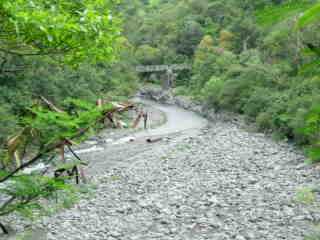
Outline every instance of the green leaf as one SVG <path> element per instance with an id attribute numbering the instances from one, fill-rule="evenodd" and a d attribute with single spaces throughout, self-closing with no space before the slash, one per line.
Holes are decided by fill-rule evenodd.
<path id="1" fill-rule="evenodd" d="M 261 10 L 257 11 L 256 15 L 258 24 L 259 24 L 266 27 L 270 27 L 281 22 L 282 22 L 299 15 L 302 12 L 306 10 L 310 7 L 310 3 L 309 1 L 299 0 L 294 0 L 292 1 L 286 2 L 280 5 L 272 5 L 265 8 Z"/>
<path id="2" fill-rule="evenodd" d="M 317 21 L 318 20 L 320 20 L 320 3 L 318 3 L 303 13 L 301 17 L 299 17 L 299 19 L 298 24 L 297 24 L 299 28 L 302 28 Z"/>
<path id="3" fill-rule="evenodd" d="M 66 63 L 71 65 L 85 61 L 93 63 L 100 61 L 111 61 L 114 57 L 115 51 L 109 51 L 109 47 L 116 49 L 117 47 L 120 29 L 120 17 L 115 10 L 118 2 L 110 0 L 100 1 L 96 0 L 80 1 L 71 1 L 65 0 L 57 1 L 35 0 L 30 2 L 29 0 L 2 0 L 0 3 L 1 18 L 0 27 L 3 32 L 1 42 L 2 47 L 13 53 L 23 54 L 38 54 L 55 55 L 59 54 L 61 59 Z M 108 19 L 110 11 L 114 14 L 112 23 Z M 83 9 L 87 9 L 82 15 Z"/>
<path id="4" fill-rule="evenodd" d="M 320 147 L 312 147 L 307 150 L 308 155 L 312 161 L 313 162 L 319 162 L 320 160 Z"/>

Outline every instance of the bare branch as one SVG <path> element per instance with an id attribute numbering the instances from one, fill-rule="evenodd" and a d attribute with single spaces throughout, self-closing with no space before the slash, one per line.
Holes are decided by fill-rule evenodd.
<path id="1" fill-rule="evenodd" d="M 45 103 L 47 104 L 50 109 L 59 113 L 64 113 L 64 111 L 55 106 L 53 103 L 44 97 L 42 96 L 40 96 L 41 100 Z"/>

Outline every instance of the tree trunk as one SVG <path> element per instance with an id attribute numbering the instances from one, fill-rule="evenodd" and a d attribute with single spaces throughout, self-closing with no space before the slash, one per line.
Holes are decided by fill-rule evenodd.
<path id="1" fill-rule="evenodd" d="M 251 37 L 246 37 L 248 38 L 244 39 L 243 44 L 243 49 L 241 50 L 246 51 L 248 50 L 248 42 L 250 38 Z"/>

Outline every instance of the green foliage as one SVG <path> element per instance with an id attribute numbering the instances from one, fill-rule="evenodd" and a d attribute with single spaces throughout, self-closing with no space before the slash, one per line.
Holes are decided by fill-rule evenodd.
<path id="1" fill-rule="evenodd" d="M 252 118 L 256 118 L 259 114 L 265 112 L 267 108 L 271 104 L 274 99 L 272 95 L 270 97 L 270 92 L 265 89 L 266 88 L 260 87 L 258 87 L 254 89 L 252 93 L 247 100 L 247 101 L 243 107 L 243 112 L 247 115 Z"/>
<path id="2" fill-rule="evenodd" d="M 180 54 L 188 56 L 192 56 L 195 50 L 197 45 L 204 35 L 203 30 L 201 26 L 198 22 L 191 20 L 186 20 L 179 29 L 178 32 L 175 42 L 177 54 Z"/>
<path id="3" fill-rule="evenodd" d="M 97 123 L 98 119 L 102 117 L 105 111 L 111 109 L 113 105 L 106 105 L 101 108 L 96 107 L 95 105 L 78 99 L 69 99 L 65 102 L 70 106 L 67 108 L 75 110 L 71 114 L 66 112 L 54 112 L 40 106 L 37 106 L 30 109 L 31 113 L 31 116 L 24 119 L 24 124 L 34 129 L 38 133 L 40 137 L 39 141 L 41 146 L 45 146 L 56 142 L 60 140 L 72 138 L 75 135 L 82 129 L 86 129 L 94 127 L 93 123 Z"/>
<path id="4" fill-rule="evenodd" d="M 159 49 L 152 47 L 148 45 L 140 45 L 136 52 L 136 57 L 138 61 L 142 64 L 147 65 L 157 64 L 161 63 L 161 53 Z"/>
<path id="5" fill-rule="evenodd" d="M 311 141 L 312 145 L 313 146 L 308 149 L 308 153 L 312 161 L 316 162 L 320 161 L 320 110 L 320 105 L 315 105 L 317 106 L 312 107 L 305 117 L 305 124 L 304 128 L 301 129 L 306 136 L 308 136 Z"/>
<path id="6" fill-rule="evenodd" d="M 319 240 L 320 238 L 320 234 L 313 234 L 312 236 L 308 236 L 304 239 L 307 240 Z"/>
<path id="7" fill-rule="evenodd" d="M 120 56 L 122 60 L 113 65 L 109 64 L 98 64 L 94 65 L 87 63 L 81 63 L 78 69 L 73 69 L 67 66 L 60 66 L 49 58 L 36 58 L 23 60 L 29 67 L 22 72 L 11 76 L 7 79 L 0 76 L 0 100 L 1 106 L 0 110 L 2 113 L 0 119 L 1 124 L 0 129 L 0 145 L 4 144 L 8 137 L 19 129 L 19 119 L 27 114 L 26 109 L 33 104 L 34 100 L 39 98 L 39 96 L 44 96 L 53 102 L 58 105 L 63 106 L 67 109 L 72 106 L 64 101 L 68 98 L 79 99 L 94 102 L 99 98 L 109 98 L 114 99 L 119 96 L 129 97 L 134 92 L 137 86 L 137 75 L 134 69 L 134 63 L 129 61 L 133 58 L 130 52 L 122 51 Z"/>
<path id="8" fill-rule="evenodd" d="M 314 192 L 314 189 L 310 188 L 300 188 L 302 189 L 298 189 L 296 196 L 296 201 L 298 201 L 300 203 L 307 204 L 311 204 L 315 202 L 316 200 L 316 196 Z"/>
<path id="9" fill-rule="evenodd" d="M 236 57 L 233 53 L 214 46 L 213 39 L 209 36 L 205 36 L 200 43 L 195 53 L 193 68 L 193 72 L 194 76 L 191 82 L 193 86 L 192 86 L 194 90 L 199 92 L 203 88 L 205 84 L 213 75 L 220 76 L 224 72 L 228 70 L 232 65 L 237 63 L 236 61 Z"/>
<path id="10" fill-rule="evenodd" d="M 260 112 L 256 117 L 256 121 L 257 125 L 259 128 L 259 129 L 264 131 L 272 128 L 272 123 L 271 114 L 270 114 L 266 112 Z"/>
<path id="11" fill-rule="evenodd" d="M 267 26 L 271 26 L 280 22 L 284 20 L 285 19 L 292 18 L 299 15 L 302 12 L 306 10 L 310 7 L 311 3 L 311 1 L 305 0 L 295 0 L 291 1 L 286 1 L 280 5 L 270 5 L 264 8 L 257 11 L 257 19 L 259 24 L 262 25 Z"/>
<path id="12" fill-rule="evenodd" d="M 318 101 L 319 87 L 314 76 L 318 74 L 318 50 L 317 41 L 318 37 L 316 24 L 310 25 L 312 18 L 316 16 L 317 9 L 315 1 L 254 1 L 204 1 L 188 1 L 183 4 L 177 1 L 167 2 L 156 2 L 150 11 L 150 5 L 141 3 L 129 10 L 136 11 L 136 15 L 125 23 L 132 28 L 137 28 L 139 32 L 126 32 L 128 37 L 136 47 L 140 62 L 151 64 L 174 61 L 192 61 L 193 65 L 191 74 L 185 75 L 183 79 L 178 79 L 177 94 L 191 94 L 197 99 L 201 100 L 218 108 L 224 108 L 244 114 L 257 123 L 259 128 L 265 131 L 276 131 L 287 138 L 294 139 L 299 143 L 309 145 L 315 142 L 315 137 L 307 134 L 302 130 L 308 128 L 307 119 L 313 103 Z M 303 16 L 310 16 L 310 23 L 297 31 L 291 31 L 298 22 L 306 21 Z M 308 51 L 308 55 L 303 54 Z"/>
<path id="13" fill-rule="evenodd" d="M 217 108 L 223 108 L 243 114 L 256 123 L 261 130 L 274 132 L 289 139 L 294 139 L 297 143 L 311 147 L 309 151 L 313 160 L 319 159 L 318 152 L 319 147 L 318 124 L 316 120 L 319 114 L 314 112 L 320 99 L 319 77 L 319 25 L 317 21 L 319 17 L 319 2 L 311 0 L 295 1 L 282 0 L 278 1 L 261 0 L 257 1 L 225 1 L 215 0 L 185 1 L 163 1 L 155 1 L 150 4 L 138 1 L 130 9 L 130 16 L 125 22 L 126 34 L 139 53 L 139 62 L 153 63 L 192 62 L 192 71 L 185 75 L 180 75 L 177 82 L 179 87 L 176 91 L 184 95 L 188 94 Z M 130 31 L 137 28 L 136 32 Z"/>
<path id="14" fill-rule="evenodd" d="M 188 96 L 189 90 L 187 87 L 183 86 L 179 86 L 174 89 L 174 94 L 180 96 Z"/>
<path id="15" fill-rule="evenodd" d="M 6 137 L 16 132 L 17 128 L 18 128 L 17 125 L 18 121 L 17 117 L 13 115 L 9 108 L 9 106 L 1 106 L 0 109 L 0 126 L 1 124 L 0 133 L 0 142 L 4 142 L 6 139 Z"/>
<path id="16" fill-rule="evenodd" d="M 255 93 L 255 88 L 260 87 L 271 87 L 273 82 L 272 76 L 274 76 L 272 72 L 268 71 L 268 66 L 266 65 L 253 64 L 246 67 L 240 67 L 239 65 L 235 65 L 235 67 L 230 69 L 226 76 L 227 80 L 226 80 L 223 88 L 220 93 L 220 100 L 219 102 L 221 106 L 237 111 L 241 113 L 244 111 L 244 107 L 247 102 L 250 101 L 250 96 Z M 245 109 L 248 110 L 248 108 Z"/>
<path id="17" fill-rule="evenodd" d="M 25 129 L 7 145 L 9 150 L 22 142 L 17 139 L 21 136 L 26 138 L 27 144 L 33 144 L 31 150 L 25 146 L 27 158 L 35 156 L 28 160 L 22 158 L 22 162 L 11 170 L 11 165 L 5 165 L 1 167 L 7 171 L 0 171 L 0 192 L 2 195 L 0 210 L 0 216 L 4 216 L 14 212 L 18 212 L 28 217 L 32 217 L 35 212 L 44 211 L 40 203 L 45 199 L 49 199 L 53 197 L 57 198 L 57 194 L 61 192 L 68 195 L 63 200 L 62 205 L 69 208 L 75 198 L 70 195 L 75 192 L 70 184 L 66 184 L 69 178 L 55 176 L 54 178 L 47 175 L 43 170 L 33 171 L 29 174 L 20 171 L 33 164 L 41 162 L 52 165 L 52 160 L 54 160 L 54 153 L 57 148 L 67 140 L 81 140 L 85 134 L 95 129 L 98 123 L 105 118 L 105 114 L 118 109 L 118 107 L 111 103 L 98 106 L 82 100 L 69 98 L 65 102 L 65 106 L 70 110 L 67 112 L 59 109 L 46 101 L 47 107 L 36 105 L 30 109 L 29 116 L 24 118 L 22 125 Z M 76 155 L 77 160 L 68 162 L 55 166 L 57 171 L 60 170 L 66 171 L 71 170 L 78 170 L 79 165 L 86 165 L 86 162 L 80 161 Z M 39 144 L 39 148 L 35 149 L 37 144 Z M 49 110 L 49 108 L 54 108 L 54 110 Z M 50 159 L 46 161 L 46 156 Z M 8 150 L 8 156 L 10 151 Z"/>
<path id="18" fill-rule="evenodd" d="M 72 187 L 66 184 L 62 181 L 58 179 L 53 179 L 49 177 L 37 175 L 20 175 L 11 179 L 9 183 L 8 181 L 5 186 L 1 186 L 0 193 L 8 198 L 13 200 L 9 201 L 0 208 L 0 216 L 7 215 L 13 212 L 18 212 L 27 217 L 32 217 L 34 211 L 42 209 L 42 207 L 39 201 L 41 199 L 48 199 L 54 197 L 57 191 L 72 191 Z"/>
<path id="19" fill-rule="evenodd" d="M 320 3 L 318 3 L 316 4 L 310 8 L 306 10 L 303 14 L 299 19 L 298 23 L 298 27 L 303 28 L 301 27 L 306 27 L 306 26 L 315 22 L 320 19 Z"/>
<path id="20" fill-rule="evenodd" d="M 201 96 L 202 94 L 203 99 L 209 103 L 217 106 L 219 103 L 220 99 L 220 95 L 225 83 L 224 80 L 221 79 L 214 76 L 213 75 L 210 79 L 205 85 L 201 91 Z"/>
<path id="21" fill-rule="evenodd" d="M 51 1 L 37 0 L 31 1 L 25 0 L 11 1 L 5 0 L 0 2 L 0 105 L 0 145 L 1 169 L 9 171 L 0 173 L 1 186 L 0 191 L 1 197 L 0 216 L 4 216 L 17 211 L 28 217 L 35 213 L 46 212 L 40 203 L 47 203 L 48 199 L 62 197 L 61 204 L 65 207 L 69 207 L 75 199 L 74 195 L 75 191 L 66 178 L 54 179 L 39 171 L 26 174 L 22 170 L 27 166 L 37 163 L 51 164 L 58 143 L 70 139 L 80 141 L 99 128 L 99 121 L 107 111 L 115 107 L 111 104 L 107 104 L 99 108 L 95 106 L 95 101 L 99 98 L 103 99 L 128 98 L 134 91 L 137 85 L 137 75 L 134 68 L 137 63 L 135 59 L 135 48 L 128 40 L 121 35 L 120 27 L 121 23 L 119 1 L 88 0 L 84 1 Z M 56 104 L 63 107 L 64 111 L 54 111 L 38 102 L 42 95 Z M 75 161 L 59 167 L 73 168 L 81 163 Z M 10 136 L 19 131 L 16 138 Z M 18 160 L 20 151 L 23 157 Z M 16 143 L 21 143 L 16 149 Z M 17 163 L 13 164 L 14 157 Z M 11 141 L 7 142 L 9 137 Z"/>
<path id="22" fill-rule="evenodd" d="M 12 1 L 4 0 L 0 2 L 1 24 L 1 29 L 5 29 L 2 35 L 4 38 L 0 45 L 3 52 L 18 55 L 29 55 L 37 54 L 44 55 L 59 54 L 64 55 L 64 59 L 68 62 L 76 64 L 81 61 L 86 60 L 93 62 L 104 60 L 111 60 L 114 56 L 115 44 L 118 37 L 120 20 L 115 9 L 116 6 L 115 1 L 102 1 L 98 0 L 82 1 L 50 1 L 38 0 L 34 1 L 22 0 Z M 8 46 L 18 46 L 13 48 Z"/>
<path id="23" fill-rule="evenodd" d="M 307 234 L 309 235 L 305 237 L 304 240 L 319 240 L 320 238 L 320 226 L 317 222 L 313 227 L 312 234 Z"/>
<path id="24" fill-rule="evenodd" d="M 231 50 L 233 45 L 232 42 L 232 41 L 234 38 L 234 34 L 229 31 L 225 30 L 221 30 L 219 36 L 219 43 L 220 47 L 227 50 Z"/>

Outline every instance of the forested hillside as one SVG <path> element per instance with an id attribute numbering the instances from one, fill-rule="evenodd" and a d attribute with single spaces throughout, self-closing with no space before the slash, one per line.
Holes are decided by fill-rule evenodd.
<path id="1" fill-rule="evenodd" d="M 304 145 L 317 144 L 318 139 L 319 103 L 319 90 L 320 86 L 319 69 L 319 24 L 316 20 L 319 16 L 317 1 L 232 1 L 208 0 L 158 1 L 124 1 L 123 5 L 127 6 L 125 22 L 125 34 L 130 43 L 135 47 L 135 58 L 142 64 L 157 64 L 188 63 L 192 64 L 192 71 L 184 71 L 178 75 L 176 93 L 189 95 L 218 109 L 225 109 L 244 114 L 251 120 L 255 121 L 260 129 L 266 131 L 274 130 L 275 133 Z M 155 77 L 150 74 L 142 76 L 149 81 L 155 81 Z M 314 148 L 312 156 L 318 159 L 317 152 Z"/>

